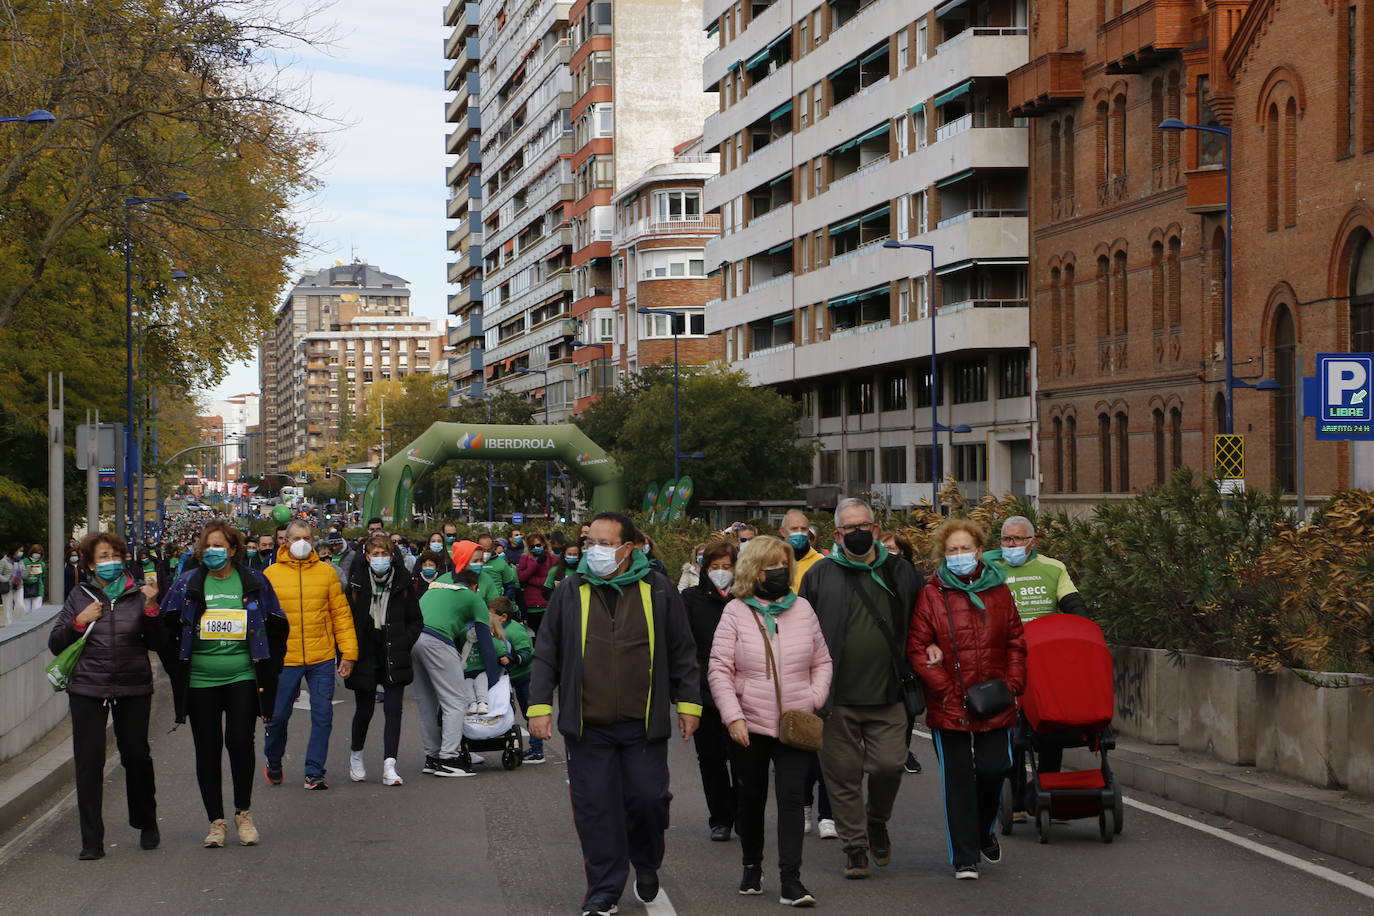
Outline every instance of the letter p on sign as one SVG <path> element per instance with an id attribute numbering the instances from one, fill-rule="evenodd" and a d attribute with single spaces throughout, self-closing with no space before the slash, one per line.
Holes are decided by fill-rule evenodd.
<path id="1" fill-rule="evenodd" d="M 1366 421 L 1374 417 L 1374 406 L 1371 402 L 1370 391 L 1372 360 L 1368 357 L 1324 358 L 1322 368 L 1323 397 L 1322 416 L 1324 420 Z"/>

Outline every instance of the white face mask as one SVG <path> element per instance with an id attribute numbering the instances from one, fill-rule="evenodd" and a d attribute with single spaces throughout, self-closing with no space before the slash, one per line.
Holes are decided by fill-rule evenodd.
<path id="1" fill-rule="evenodd" d="M 291 555 L 298 560 L 304 560 L 308 558 L 312 550 L 309 539 L 299 539 L 291 543 L 289 550 Z"/>
<path id="2" fill-rule="evenodd" d="M 728 589 L 733 582 L 734 578 L 734 574 L 732 570 L 718 569 L 708 571 L 707 576 L 714 586 L 722 592 Z"/>
<path id="3" fill-rule="evenodd" d="M 619 562 L 616 557 L 618 548 L 604 545 L 589 545 L 585 552 L 586 559 L 589 571 L 598 577 L 605 578 L 613 574 L 619 566 Z"/>
<path id="4" fill-rule="evenodd" d="M 484 551 L 482 555 L 482 562 L 489 562 L 492 557 L 492 553 L 489 551 Z"/>

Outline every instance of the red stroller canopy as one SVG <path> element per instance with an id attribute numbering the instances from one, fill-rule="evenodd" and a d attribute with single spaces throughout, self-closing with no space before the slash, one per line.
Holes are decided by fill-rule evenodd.
<path id="1" fill-rule="evenodd" d="M 1101 629 L 1090 619 L 1066 613 L 1052 613 L 1028 622 L 1024 629 L 1027 646 L 1027 685 L 1022 701 L 1027 720 L 1034 731 L 1044 733 L 1065 729 L 1080 729 L 1097 733 L 1110 723 L 1114 713 L 1113 660 Z"/>

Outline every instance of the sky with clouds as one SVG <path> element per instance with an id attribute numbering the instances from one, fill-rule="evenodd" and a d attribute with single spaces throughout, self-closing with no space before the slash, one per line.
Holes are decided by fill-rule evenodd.
<path id="1" fill-rule="evenodd" d="M 316 18 L 320 32 L 332 31 L 335 39 L 325 51 L 297 51 L 291 65 L 297 75 L 309 78 L 312 102 L 342 124 L 326 136 L 329 153 L 319 171 L 322 189 L 300 204 L 311 246 L 294 267 L 296 275 L 357 257 L 410 281 L 412 313 L 435 319 L 446 316 L 446 201 L 444 140 L 446 135 L 443 42 L 449 30 L 442 23 L 443 4 L 434 0 L 336 0 Z M 235 366 L 211 397 L 259 390 L 256 361 Z"/>

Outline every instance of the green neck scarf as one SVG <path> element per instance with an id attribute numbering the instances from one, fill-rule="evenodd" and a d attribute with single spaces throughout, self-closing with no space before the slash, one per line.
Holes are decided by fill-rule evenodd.
<path id="1" fill-rule="evenodd" d="M 833 546 L 829 558 L 841 566 L 852 569 L 868 571 L 876 583 L 886 592 L 893 594 L 892 590 L 877 571 L 885 561 L 889 552 L 881 542 L 876 542 L 876 555 L 871 564 L 852 559 L 846 555 L 842 544 L 836 542 Z"/>
<path id="2" fill-rule="evenodd" d="M 103 585 L 102 590 L 113 605 L 126 591 L 133 581 L 125 573 L 121 573 L 121 575 L 114 580 Z"/>
<path id="3" fill-rule="evenodd" d="M 1004 584 L 1006 578 L 1005 574 L 998 565 L 986 561 L 986 553 L 978 575 L 973 581 L 966 581 L 951 572 L 946 562 L 942 560 L 937 572 L 940 581 L 948 587 L 965 592 L 972 604 L 980 610 L 985 610 L 985 605 L 977 593 Z"/>
<path id="4" fill-rule="evenodd" d="M 633 549 L 630 564 L 627 571 L 608 579 L 604 579 L 590 572 L 585 554 L 577 569 L 579 576 L 585 581 L 591 584 L 601 586 L 608 586 L 619 592 L 627 585 L 640 581 L 650 572 L 651 568 L 648 558 L 641 550 Z"/>
<path id="5" fill-rule="evenodd" d="M 787 594 L 776 601 L 766 604 L 755 597 L 743 598 L 744 603 L 758 611 L 762 617 L 769 637 L 774 636 L 777 628 L 776 617 L 793 606 L 797 598 L 796 593 L 789 590 Z"/>

